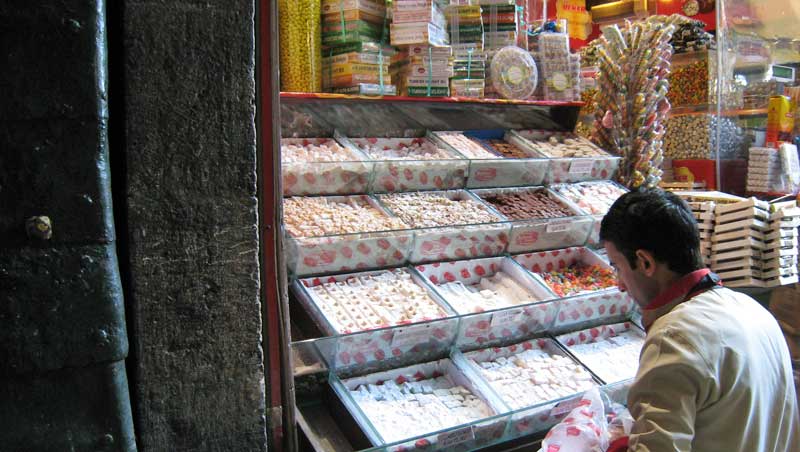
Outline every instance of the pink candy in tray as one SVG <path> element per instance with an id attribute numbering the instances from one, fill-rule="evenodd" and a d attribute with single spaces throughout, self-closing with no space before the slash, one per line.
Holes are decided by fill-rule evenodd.
<path id="1" fill-rule="evenodd" d="M 331 138 L 283 138 L 281 142 L 281 168 L 283 184 L 283 192 L 284 196 L 328 194 L 334 195 L 363 193 L 367 190 L 373 167 L 364 154 L 354 148 L 342 146 Z"/>

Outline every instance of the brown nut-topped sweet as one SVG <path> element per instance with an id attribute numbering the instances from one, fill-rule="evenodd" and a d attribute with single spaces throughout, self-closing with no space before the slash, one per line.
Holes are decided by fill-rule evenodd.
<path id="1" fill-rule="evenodd" d="M 510 219 L 517 220 L 536 218 L 557 218 L 561 217 L 572 216 L 572 212 L 545 192 L 540 190 L 535 192 L 524 191 L 507 193 L 501 193 L 481 196 L 481 197 Z"/>

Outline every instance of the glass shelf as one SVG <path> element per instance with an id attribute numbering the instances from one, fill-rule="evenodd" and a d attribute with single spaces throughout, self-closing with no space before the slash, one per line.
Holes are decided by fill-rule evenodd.
<path id="1" fill-rule="evenodd" d="M 582 107 L 586 103 L 579 101 L 557 101 L 535 100 L 518 100 L 483 98 L 459 97 L 419 97 L 397 96 L 379 96 L 351 95 L 331 93 L 313 93 L 281 92 L 280 97 L 282 101 L 312 99 L 316 100 L 325 99 L 329 99 L 337 101 L 404 102 L 445 103 L 462 103 L 485 104 L 514 105 L 526 105 L 552 107 L 566 106 L 573 107 Z"/>

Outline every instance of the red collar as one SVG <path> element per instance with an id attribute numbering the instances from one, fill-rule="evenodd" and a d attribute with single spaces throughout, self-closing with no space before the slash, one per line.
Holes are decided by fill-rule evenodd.
<path id="1" fill-rule="evenodd" d="M 670 303 L 679 298 L 690 298 L 688 292 L 697 285 L 699 284 L 701 280 L 712 272 L 706 267 L 705 269 L 697 270 L 685 275 L 680 278 L 668 288 L 655 297 L 644 309 L 649 310 L 657 309 Z"/>

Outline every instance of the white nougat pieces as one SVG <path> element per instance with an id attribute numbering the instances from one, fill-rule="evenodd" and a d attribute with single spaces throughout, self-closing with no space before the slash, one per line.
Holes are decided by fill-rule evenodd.
<path id="1" fill-rule="evenodd" d="M 460 314 L 480 312 L 529 303 L 536 301 L 529 291 L 504 272 L 498 271 L 495 275 L 482 278 L 476 284 L 466 285 L 459 281 L 441 284 L 438 288 L 449 304 Z"/>
<path id="2" fill-rule="evenodd" d="M 452 199 L 440 194 L 415 192 L 417 193 L 400 193 L 381 196 L 381 201 L 387 205 L 392 211 L 406 223 L 416 228 L 420 228 L 466 224 L 478 224 L 496 222 L 501 221 L 484 206 L 471 198 L 459 199 Z"/>
<path id="3" fill-rule="evenodd" d="M 333 199 L 322 197 L 293 197 L 284 199 L 283 203 L 285 227 L 292 237 L 316 237 L 328 235 L 403 229 L 409 228 L 401 219 L 389 216 L 372 205 L 363 197 L 355 196 L 345 198 Z"/>
<path id="4" fill-rule="evenodd" d="M 353 397 L 378 431 L 388 443 L 467 423 L 490 416 L 494 414 L 489 406 L 466 388 L 455 384 L 445 376 L 418 381 L 408 381 L 398 384 L 391 380 L 378 384 L 361 385 L 350 392 Z"/>
<path id="5" fill-rule="evenodd" d="M 446 312 L 433 300 L 424 287 L 416 283 L 405 268 L 382 271 L 371 275 L 360 275 L 349 278 L 345 281 L 329 282 L 309 288 L 320 309 L 339 332 L 351 332 L 435 319 L 447 316 Z"/>
<path id="6" fill-rule="evenodd" d="M 362 159 L 350 149 L 346 148 L 331 140 L 319 143 L 309 142 L 305 144 L 299 143 L 284 142 L 281 146 L 281 159 L 282 163 L 300 163 L 323 162 L 334 162 L 357 161 Z"/>
<path id="7" fill-rule="evenodd" d="M 644 340 L 642 336 L 632 331 L 624 331 L 613 337 L 598 341 L 568 346 L 569 350 L 583 363 L 603 380 L 607 383 L 617 382 L 635 377 L 639 362 L 639 356 Z"/>
<path id="8" fill-rule="evenodd" d="M 542 350 L 532 349 L 506 357 L 500 357 L 491 361 L 476 362 L 482 375 L 487 379 L 492 387 L 513 410 L 553 400 L 587 390 L 595 385 L 590 374 L 578 364 L 564 356 L 550 354 Z"/>
<path id="9" fill-rule="evenodd" d="M 394 146 L 389 146 L 380 143 L 374 144 L 361 144 L 361 149 L 370 157 L 377 160 L 430 160 L 451 159 L 455 158 L 444 150 L 427 140 L 416 140 L 409 143 L 401 142 Z"/>

